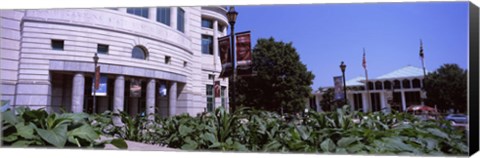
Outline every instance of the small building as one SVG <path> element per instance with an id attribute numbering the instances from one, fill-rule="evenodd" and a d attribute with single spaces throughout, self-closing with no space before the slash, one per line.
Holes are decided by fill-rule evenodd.
<path id="1" fill-rule="evenodd" d="M 347 89 L 347 98 L 349 105 L 351 105 L 353 110 L 363 111 L 364 112 L 368 111 L 369 105 L 371 105 L 372 111 L 379 111 L 386 108 L 389 109 L 394 109 L 400 111 L 405 111 L 410 106 L 423 104 L 422 97 L 423 93 L 422 92 L 423 83 L 422 81 L 424 77 L 423 69 L 409 65 L 396 70 L 374 78 L 369 78 L 367 85 L 365 76 L 359 76 L 346 81 Z M 322 90 L 316 91 L 312 94 L 315 96 L 311 98 L 310 105 L 312 107 L 316 107 L 317 111 L 321 111 L 321 104 L 322 96 L 326 89 L 334 87 L 326 87 Z"/>

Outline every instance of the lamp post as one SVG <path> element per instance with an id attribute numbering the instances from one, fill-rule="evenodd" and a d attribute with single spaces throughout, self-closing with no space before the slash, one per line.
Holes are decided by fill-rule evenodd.
<path id="1" fill-rule="evenodd" d="M 97 55 L 97 54 L 96 52 L 94 58 L 93 56 L 94 64 L 94 73 L 93 77 L 94 79 L 93 94 L 93 113 L 96 113 L 96 97 L 97 83 L 96 85 L 97 79 L 97 66 L 99 58 Z"/>
<path id="2" fill-rule="evenodd" d="M 343 84 L 344 82 L 343 86 L 344 84 L 343 88 L 344 94 L 344 100 L 345 104 L 347 104 L 347 100 L 346 87 L 345 72 L 346 66 L 343 61 L 342 61 L 340 65 L 340 68 L 342 72 Z"/>
<path id="3" fill-rule="evenodd" d="M 236 107 L 235 105 L 236 105 L 235 99 L 236 97 L 235 93 L 236 89 L 236 85 L 237 65 L 236 61 L 237 61 L 236 57 L 236 53 L 234 51 L 235 44 L 234 39 L 234 27 L 238 13 L 239 12 L 236 12 L 234 7 L 232 6 L 231 6 L 226 14 L 230 25 L 231 30 L 230 34 L 231 50 L 232 62 L 233 71 L 232 82 L 232 104 L 232 111 L 235 111 Z"/>

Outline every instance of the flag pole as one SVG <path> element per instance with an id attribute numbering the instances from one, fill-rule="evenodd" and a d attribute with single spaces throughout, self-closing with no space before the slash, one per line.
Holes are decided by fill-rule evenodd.
<path id="1" fill-rule="evenodd" d="M 368 84 L 369 80 L 368 82 L 368 72 L 366 66 L 366 57 L 365 48 L 363 48 L 363 60 L 362 64 L 364 68 L 365 72 L 366 81 L 365 83 L 365 87 L 367 95 L 367 105 L 368 107 L 367 112 L 371 112 L 370 96 Z"/>
<path id="2" fill-rule="evenodd" d="M 424 101 L 426 99 L 425 82 L 426 76 L 426 72 L 424 60 L 423 43 L 421 39 L 420 40 L 420 51 L 419 55 L 421 59 L 423 71 L 424 77 L 422 81 L 421 98 L 421 104 L 425 106 Z"/>

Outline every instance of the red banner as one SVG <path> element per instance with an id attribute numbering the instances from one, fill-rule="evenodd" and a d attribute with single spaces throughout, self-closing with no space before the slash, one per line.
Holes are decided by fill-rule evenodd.
<path id="1" fill-rule="evenodd" d="M 232 64 L 231 52 L 230 43 L 230 38 L 229 36 L 225 36 L 218 39 L 218 43 L 220 58 L 221 60 L 222 70 L 219 76 L 220 78 L 224 78 L 228 77 L 233 73 Z"/>
<path id="2" fill-rule="evenodd" d="M 236 43 L 237 63 L 237 75 L 242 76 L 251 76 L 253 72 L 252 67 L 252 61 L 251 40 L 251 36 L 250 31 L 245 31 L 247 32 L 241 32 L 236 34 Z"/>
<path id="3" fill-rule="evenodd" d="M 214 88 L 215 95 L 216 99 L 218 97 L 220 97 L 220 89 L 221 91 L 220 81 L 215 81 Z"/>
<path id="4" fill-rule="evenodd" d="M 100 75 L 100 66 L 97 66 L 95 69 L 95 84 L 94 89 L 97 90 L 99 89 Z"/>

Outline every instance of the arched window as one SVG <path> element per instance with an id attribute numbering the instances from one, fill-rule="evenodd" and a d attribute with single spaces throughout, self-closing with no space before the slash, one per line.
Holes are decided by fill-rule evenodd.
<path id="1" fill-rule="evenodd" d="M 400 89 L 400 87 L 401 85 L 399 80 L 394 80 L 394 89 Z"/>
<path id="2" fill-rule="evenodd" d="M 132 58 L 141 59 L 145 60 L 147 57 L 147 52 L 145 48 L 141 46 L 135 46 L 132 51 Z"/>
<path id="3" fill-rule="evenodd" d="M 380 81 L 376 81 L 375 84 L 375 89 L 378 90 L 382 90 L 383 88 L 382 82 Z"/>
<path id="4" fill-rule="evenodd" d="M 389 81 L 384 81 L 384 89 L 391 89 L 392 87 L 391 86 L 391 82 Z"/>
<path id="5" fill-rule="evenodd" d="M 406 79 L 405 78 L 402 82 L 403 86 L 403 88 L 411 88 L 410 84 L 410 80 Z"/>
<path id="6" fill-rule="evenodd" d="M 412 87 L 415 88 L 421 88 L 420 80 L 418 79 L 413 79 L 412 82 Z"/>
<path id="7" fill-rule="evenodd" d="M 368 88 L 369 90 L 373 90 L 374 88 L 374 84 L 372 82 L 368 82 Z"/>

